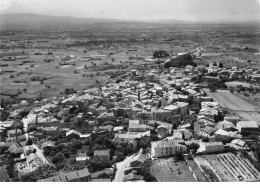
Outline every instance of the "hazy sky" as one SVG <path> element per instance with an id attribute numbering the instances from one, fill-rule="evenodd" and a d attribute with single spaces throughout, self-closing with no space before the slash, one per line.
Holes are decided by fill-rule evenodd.
<path id="1" fill-rule="evenodd" d="M 260 20 L 260 0 L 0 0 L 0 13 L 34 13 L 46 15 L 63 16 L 88 17 L 95 18 L 114 18 L 121 19 L 144 20 L 153 20 L 170 19 L 194 21 L 199 21 L 232 20 L 238 21 L 251 20 Z"/>

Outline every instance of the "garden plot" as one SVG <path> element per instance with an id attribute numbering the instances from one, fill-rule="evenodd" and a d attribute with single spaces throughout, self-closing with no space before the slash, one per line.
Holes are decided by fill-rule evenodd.
<path id="1" fill-rule="evenodd" d="M 212 169 L 212 170 L 220 180 L 221 181 L 255 181 L 260 180 L 260 173 L 247 158 L 240 153 L 235 154 L 233 153 L 227 153 L 223 154 L 209 155 L 199 156 L 200 160 L 195 160 L 201 163 L 202 160 L 204 160 L 203 164 L 200 165 L 203 166 L 208 163 L 208 168 Z M 208 172 L 203 171 L 206 173 Z"/>

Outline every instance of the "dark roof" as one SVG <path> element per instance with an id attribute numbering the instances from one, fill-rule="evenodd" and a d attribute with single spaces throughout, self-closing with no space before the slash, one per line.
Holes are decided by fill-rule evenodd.
<path id="1" fill-rule="evenodd" d="M 134 180 L 143 180 L 143 176 L 137 175 L 133 173 L 131 173 L 129 174 L 125 176 L 124 176 L 123 180 L 124 182 Z"/>

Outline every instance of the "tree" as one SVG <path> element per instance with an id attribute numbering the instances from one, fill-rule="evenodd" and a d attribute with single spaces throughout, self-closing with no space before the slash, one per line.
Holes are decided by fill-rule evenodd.
<path id="1" fill-rule="evenodd" d="M 58 162 L 62 162 L 64 159 L 64 154 L 60 152 L 56 154 L 52 159 L 52 163 L 56 164 Z"/>
<path id="2" fill-rule="evenodd" d="M 209 142 L 209 138 L 208 137 L 204 137 L 203 135 L 202 140 L 204 142 Z"/>
<path id="3" fill-rule="evenodd" d="M 177 161 L 183 161 L 184 159 L 184 157 L 182 153 L 179 152 L 178 151 L 174 157 Z"/>
<path id="4" fill-rule="evenodd" d="M 223 68 L 224 66 L 222 62 L 219 62 L 219 68 Z"/>
<path id="5" fill-rule="evenodd" d="M 6 121 L 8 118 L 10 114 L 8 111 L 4 110 L 1 112 L 0 120 L 2 121 Z M 2 105 L 1 104 L 1 106 L 2 106 Z"/>
<path id="6" fill-rule="evenodd" d="M 142 137 L 138 143 L 138 146 L 141 148 L 146 149 L 146 148 L 151 146 L 151 142 L 152 142 L 151 138 L 147 136 L 143 136 L 145 137 Z"/>
<path id="7" fill-rule="evenodd" d="M 154 59 L 159 58 L 163 58 L 171 56 L 167 53 L 167 52 L 163 50 L 161 50 L 153 52 L 153 58 L 156 58 Z"/>
<path id="8" fill-rule="evenodd" d="M 92 150 L 88 150 L 86 154 L 88 155 L 86 156 L 91 156 L 89 157 L 94 156 L 94 151 Z"/>
<path id="9" fill-rule="evenodd" d="M 197 150 L 199 147 L 200 146 L 196 143 L 192 143 L 189 147 L 190 150 L 194 150 L 197 151 Z"/>

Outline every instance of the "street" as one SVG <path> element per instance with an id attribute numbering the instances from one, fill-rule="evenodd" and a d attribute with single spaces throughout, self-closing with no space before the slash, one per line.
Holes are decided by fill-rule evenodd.
<path id="1" fill-rule="evenodd" d="M 117 169 L 115 177 L 113 181 L 114 182 L 123 182 L 124 172 L 125 167 L 129 166 L 132 161 L 132 158 L 137 155 L 141 155 L 142 153 L 142 148 L 139 152 L 128 157 L 126 157 L 126 159 L 124 161 L 117 163 L 116 164 Z"/>

